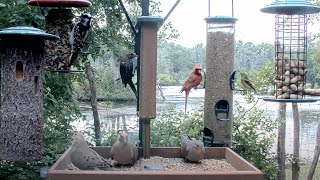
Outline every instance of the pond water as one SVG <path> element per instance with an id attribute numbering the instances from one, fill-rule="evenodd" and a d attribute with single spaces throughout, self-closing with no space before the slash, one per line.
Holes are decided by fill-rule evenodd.
<path id="1" fill-rule="evenodd" d="M 300 118 L 300 156 L 306 160 L 310 160 L 312 159 L 316 141 L 316 132 L 317 126 L 320 116 L 320 101 L 313 103 L 298 103 Z M 99 111 L 99 115 L 102 126 L 101 130 L 108 131 L 112 129 L 127 129 L 137 135 L 138 119 L 136 115 L 136 109 L 135 105 L 123 105 L 125 106 L 110 109 L 100 108 Z M 157 99 L 157 112 L 166 107 L 173 106 L 178 111 L 184 111 L 184 105 L 185 93 L 179 93 L 181 87 L 177 86 L 166 86 L 162 88 L 166 100 L 162 100 L 159 95 Z M 293 124 L 291 103 L 287 103 L 287 107 L 286 120 L 287 124 L 286 129 L 286 153 L 292 153 L 293 147 Z M 188 102 L 188 111 L 192 111 L 202 104 L 204 99 L 204 88 L 190 91 Z M 86 121 L 79 120 L 74 123 L 77 129 L 82 130 L 88 129 L 93 123 L 92 113 L 90 103 L 86 104 L 82 104 L 82 113 L 86 116 Z M 266 102 L 260 99 L 256 107 L 265 111 L 266 115 L 276 119 L 278 106 L 276 102 Z M 234 94 L 234 100 L 239 102 L 244 107 L 247 109 L 251 108 L 253 104 L 247 104 L 244 98 L 240 95 Z M 276 152 L 276 143 L 271 151 Z"/>

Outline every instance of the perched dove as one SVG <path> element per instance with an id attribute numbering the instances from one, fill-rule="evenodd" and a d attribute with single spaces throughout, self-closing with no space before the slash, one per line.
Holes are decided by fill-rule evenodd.
<path id="1" fill-rule="evenodd" d="M 123 165 L 132 165 L 137 161 L 138 157 L 138 150 L 136 146 L 128 141 L 128 134 L 124 132 L 122 132 L 119 136 L 117 141 L 112 147 L 110 153 L 111 155 L 118 164 Z"/>
<path id="2" fill-rule="evenodd" d="M 187 160 L 191 161 L 192 162 L 199 162 L 204 156 L 205 150 L 203 142 L 199 141 L 195 139 L 190 139 L 184 136 L 181 136 L 181 153 L 182 157 L 183 157 Z"/>
<path id="3" fill-rule="evenodd" d="M 72 164 L 81 170 L 104 170 L 110 167 L 110 162 L 102 157 L 95 151 L 89 147 L 82 134 L 76 132 L 73 136 L 73 142 L 70 156 Z"/>

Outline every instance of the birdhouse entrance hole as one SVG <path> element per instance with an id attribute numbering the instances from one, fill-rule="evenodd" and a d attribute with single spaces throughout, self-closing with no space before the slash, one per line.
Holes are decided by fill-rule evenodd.
<path id="1" fill-rule="evenodd" d="M 20 81 L 23 80 L 23 73 L 24 75 L 23 65 L 22 61 L 17 61 L 16 64 L 16 79 Z"/>

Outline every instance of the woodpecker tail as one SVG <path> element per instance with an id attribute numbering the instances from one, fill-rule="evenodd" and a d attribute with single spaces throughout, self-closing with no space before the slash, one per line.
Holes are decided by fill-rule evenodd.
<path id="1" fill-rule="evenodd" d="M 138 100 L 138 96 L 136 88 L 132 80 L 131 79 L 128 83 L 130 87 L 134 93 L 136 97 L 137 101 Z"/>

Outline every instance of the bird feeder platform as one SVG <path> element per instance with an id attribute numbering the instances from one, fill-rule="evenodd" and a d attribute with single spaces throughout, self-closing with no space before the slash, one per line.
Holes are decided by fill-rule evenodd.
<path id="1" fill-rule="evenodd" d="M 64 153 L 49 170 L 48 173 L 49 179 L 54 180 L 85 180 L 89 179 L 94 180 L 128 180 L 132 179 L 147 180 L 151 179 L 156 180 L 160 180 L 164 179 L 171 180 L 181 179 L 188 180 L 195 180 L 193 179 L 202 180 L 208 179 L 223 180 L 227 179 L 230 180 L 237 180 L 241 179 L 252 180 L 262 180 L 263 178 L 262 172 L 230 149 L 223 147 L 219 148 L 215 147 L 216 148 L 207 147 L 205 150 L 205 159 L 217 159 L 226 161 L 229 164 L 236 170 L 232 171 L 182 171 L 184 170 L 176 171 L 164 171 L 163 168 L 153 168 L 151 169 L 147 167 L 142 162 L 140 170 L 132 171 L 99 171 L 77 170 L 68 170 L 68 167 L 71 163 L 70 159 L 71 147 L 64 152 Z M 175 147 L 177 148 L 150 148 L 150 156 L 159 156 L 165 158 L 181 158 L 181 148 Z M 105 158 L 110 158 L 110 147 L 92 147 L 92 149 Z M 139 157 L 142 157 L 142 149 L 139 147 Z M 160 164 L 155 162 L 150 164 Z"/>
<path id="2" fill-rule="evenodd" d="M 312 98 L 296 99 L 277 99 L 272 96 L 270 97 L 262 97 L 258 98 L 268 102 L 274 102 L 289 103 L 311 103 L 316 102 L 320 100 L 319 98 Z"/>
<path id="3" fill-rule="evenodd" d="M 90 1 L 86 0 L 31 0 L 27 3 L 32 6 L 50 7 L 88 7 L 92 5 L 92 3 Z"/>

